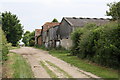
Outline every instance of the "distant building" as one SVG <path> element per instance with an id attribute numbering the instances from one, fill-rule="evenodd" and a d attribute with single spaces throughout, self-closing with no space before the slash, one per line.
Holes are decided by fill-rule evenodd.
<path id="1" fill-rule="evenodd" d="M 60 43 L 60 40 L 58 38 L 58 34 L 57 34 L 59 26 L 60 25 L 58 25 L 51 27 L 48 31 L 48 35 L 49 47 L 59 47 Z"/>
<path id="2" fill-rule="evenodd" d="M 61 46 L 67 49 L 69 49 L 72 45 L 72 41 L 70 37 L 71 33 L 77 28 L 82 27 L 86 24 L 91 23 L 95 23 L 97 25 L 101 25 L 105 24 L 109 22 L 109 19 L 97 18 L 79 18 L 71 17 L 73 18 L 68 17 L 64 17 L 62 20 L 58 29 L 58 34 L 61 44 Z"/>
<path id="3" fill-rule="evenodd" d="M 42 26 L 42 42 L 46 47 L 49 47 L 52 43 L 51 43 L 51 39 L 53 35 L 53 32 L 51 31 L 52 27 L 59 25 L 59 23 L 58 22 L 47 22 Z M 50 29 L 51 28 L 51 29 Z M 50 30 L 49 29 L 50 29 Z"/>
<path id="4" fill-rule="evenodd" d="M 42 41 L 41 34 L 41 29 L 35 29 L 35 44 L 42 45 Z"/>

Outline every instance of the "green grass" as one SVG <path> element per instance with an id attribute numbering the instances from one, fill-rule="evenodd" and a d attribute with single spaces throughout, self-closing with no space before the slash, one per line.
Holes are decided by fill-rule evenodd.
<path id="1" fill-rule="evenodd" d="M 13 53 L 9 53 L 8 60 L 8 62 L 11 62 L 7 64 L 7 66 L 10 70 L 8 71 L 12 71 L 8 73 L 12 73 L 11 76 L 13 78 L 34 78 L 33 73 L 30 66 L 22 56 L 18 54 Z"/>
<path id="2" fill-rule="evenodd" d="M 40 61 L 40 65 L 45 69 L 50 76 L 52 78 L 56 78 L 57 79 L 58 78 L 57 75 L 48 68 L 43 61 Z"/>
<path id="3" fill-rule="evenodd" d="M 89 62 L 86 60 L 79 59 L 79 58 L 75 56 L 71 56 L 67 54 L 69 53 L 67 51 L 55 50 L 50 50 L 49 53 L 54 56 L 59 58 L 67 62 L 67 63 L 71 63 L 70 64 L 75 66 L 79 68 L 88 72 L 90 72 L 100 77 L 105 78 L 118 78 L 118 72 L 115 70 L 108 68 L 107 68 L 100 66 L 97 65 Z"/>
<path id="4" fill-rule="evenodd" d="M 66 72 L 54 64 L 48 61 L 46 61 L 49 65 L 54 67 L 58 69 L 56 70 L 58 70 L 66 76 L 66 77 L 71 78 L 73 77 Z"/>
<path id="5" fill-rule="evenodd" d="M 8 50 L 17 49 L 21 47 L 16 47 L 12 46 L 8 48 L 10 49 Z"/>

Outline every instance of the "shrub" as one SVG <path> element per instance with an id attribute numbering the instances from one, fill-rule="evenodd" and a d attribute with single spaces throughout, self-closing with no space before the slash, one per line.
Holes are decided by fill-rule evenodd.
<path id="1" fill-rule="evenodd" d="M 7 59 L 7 55 L 9 51 L 8 50 L 7 41 L 5 36 L 1 28 L 1 25 L 0 28 L 0 36 L 2 36 L 2 39 L 0 41 L 0 48 L 1 46 L 0 50 L 1 48 L 0 52 L 2 53 L 0 53 L 1 59 L 0 60 L 6 61 Z"/>
<path id="2" fill-rule="evenodd" d="M 78 31 L 73 32 L 72 36 L 74 44 L 71 50 L 72 50 L 71 52 L 76 54 L 76 52 L 78 57 L 83 59 L 87 59 L 96 63 L 101 64 L 99 65 L 109 66 L 109 67 L 118 69 L 120 66 L 119 62 L 120 52 L 120 27 L 116 24 L 118 23 L 111 23 L 104 25 L 100 26 L 92 25 L 88 25 L 83 28 L 83 31 L 81 35 L 80 33 L 82 32 Z"/>
<path id="3" fill-rule="evenodd" d="M 84 33 L 80 38 L 79 45 L 78 46 L 80 50 L 79 49 L 80 53 L 78 55 L 78 57 L 83 58 L 87 58 L 91 60 L 95 53 L 94 47 L 96 42 L 99 38 L 100 33 L 99 28 L 95 25 L 93 29 L 93 27 L 88 29 L 88 31 L 87 29 L 85 33 L 84 31 Z"/>
<path id="4" fill-rule="evenodd" d="M 7 46 L 9 50 L 11 49 L 12 45 L 12 43 L 7 43 Z"/>
<path id="5" fill-rule="evenodd" d="M 114 68 L 118 68 L 120 67 L 119 62 L 119 60 L 118 60 L 120 56 L 120 31 L 119 26 L 115 23 L 111 23 L 113 24 L 108 24 L 102 27 L 104 28 L 102 29 L 103 31 L 100 35 L 100 37 L 98 41 L 96 42 L 95 47 L 95 51 L 96 49 L 95 53 L 96 53 L 94 57 L 94 61 L 102 65 L 107 66 Z"/>
<path id="6" fill-rule="evenodd" d="M 34 40 L 30 40 L 29 45 L 30 46 L 34 46 L 35 42 Z"/>
<path id="7" fill-rule="evenodd" d="M 71 35 L 71 38 L 73 42 L 73 46 L 71 48 L 71 53 L 74 55 L 76 55 L 80 53 L 79 49 L 80 50 L 79 44 L 81 39 L 81 36 L 84 34 L 88 34 L 89 30 L 90 30 L 97 27 L 96 24 L 90 23 L 91 24 L 87 24 L 83 27 L 85 28 L 79 28 L 74 31 Z M 86 38 L 86 40 L 87 40 L 87 39 Z"/>
<path id="8" fill-rule="evenodd" d="M 79 39 L 80 41 L 79 36 L 80 38 L 83 33 L 83 28 L 80 28 L 76 30 L 71 34 L 71 38 L 73 42 L 73 44 L 70 50 L 72 55 L 76 55 L 80 52 L 78 51 L 79 49 L 78 45 L 79 43 Z"/>

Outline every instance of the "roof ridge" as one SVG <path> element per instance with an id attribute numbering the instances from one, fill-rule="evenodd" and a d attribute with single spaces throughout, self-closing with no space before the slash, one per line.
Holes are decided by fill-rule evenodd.
<path id="1" fill-rule="evenodd" d="M 112 18 L 101 18 L 103 17 L 99 18 L 95 18 L 85 17 L 63 17 L 67 20 L 68 19 L 92 19 L 105 20 L 110 20 Z"/>
<path id="2" fill-rule="evenodd" d="M 67 21 L 67 17 L 63 17 L 72 27 L 73 25 L 68 19 Z"/>

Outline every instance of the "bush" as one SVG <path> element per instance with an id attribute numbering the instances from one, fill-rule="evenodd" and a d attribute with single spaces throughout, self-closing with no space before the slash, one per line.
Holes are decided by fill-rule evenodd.
<path id="1" fill-rule="evenodd" d="M 80 53 L 79 52 L 78 57 L 82 58 L 86 58 L 92 60 L 93 55 L 94 57 L 95 52 L 94 47 L 96 42 L 99 38 L 100 33 L 98 32 L 102 32 L 98 30 L 100 29 L 95 25 L 94 26 L 90 28 L 88 30 L 87 29 L 85 33 L 84 31 L 84 33 L 80 38 L 79 45 L 78 46 L 80 50 L 79 49 Z M 90 25 L 89 24 L 89 26 L 90 26 Z"/>
<path id="2" fill-rule="evenodd" d="M 7 41 L 5 36 L 0 26 L 0 36 L 2 36 L 2 39 L 0 41 L 0 48 L 1 46 L 0 50 L 1 48 L 0 52 L 2 53 L 0 53 L 1 59 L 0 60 L 6 61 L 7 59 L 7 55 L 9 51 L 8 50 Z"/>
<path id="3" fill-rule="evenodd" d="M 29 45 L 30 46 L 34 46 L 35 42 L 34 40 L 30 40 Z"/>
<path id="4" fill-rule="evenodd" d="M 81 36 L 86 33 L 88 34 L 89 30 L 90 30 L 97 27 L 96 24 L 91 23 L 86 25 L 85 24 L 84 28 L 79 28 L 74 31 L 71 35 L 71 38 L 73 42 L 73 46 L 71 47 L 71 51 L 72 55 L 76 55 L 80 53 L 79 49 L 80 51 L 79 43 L 81 39 Z M 86 40 L 87 40 L 87 39 L 86 38 Z"/>
<path id="5" fill-rule="evenodd" d="M 7 43 L 7 46 L 9 50 L 11 49 L 12 45 L 12 43 Z"/>
<path id="6" fill-rule="evenodd" d="M 76 30 L 71 34 L 71 38 L 73 42 L 73 44 L 70 50 L 72 55 L 77 55 L 79 53 L 79 49 L 78 44 L 79 46 L 79 40 L 81 39 L 79 39 L 83 33 L 83 28 L 80 28 Z"/>
<path id="7" fill-rule="evenodd" d="M 114 23 L 115 24 L 108 24 L 102 27 L 104 28 L 102 29 L 103 31 L 100 35 L 100 37 L 98 41 L 96 42 L 95 47 L 95 53 L 96 53 L 94 57 L 94 61 L 102 65 L 107 66 L 114 68 L 118 68 L 120 67 L 119 62 L 119 60 L 118 60 L 120 57 L 120 30 L 118 25 Z"/>
<path id="8" fill-rule="evenodd" d="M 99 26 L 93 25 L 88 25 L 83 28 L 83 31 L 77 31 L 73 32 L 72 37 L 74 39 L 72 39 L 74 43 L 74 46 L 72 47 L 73 51 L 70 51 L 74 54 L 75 53 L 76 55 L 76 52 L 78 57 L 83 59 L 87 59 L 94 62 L 99 64 L 101 65 L 108 66 L 112 68 L 118 68 L 120 67 L 119 62 L 119 60 L 118 60 L 120 56 L 120 27 L 115 23 L 110 23 L 105 25 L 104 25 L 97 27 Z M 83 34 L 80 34 L 81 33 Z"/>

